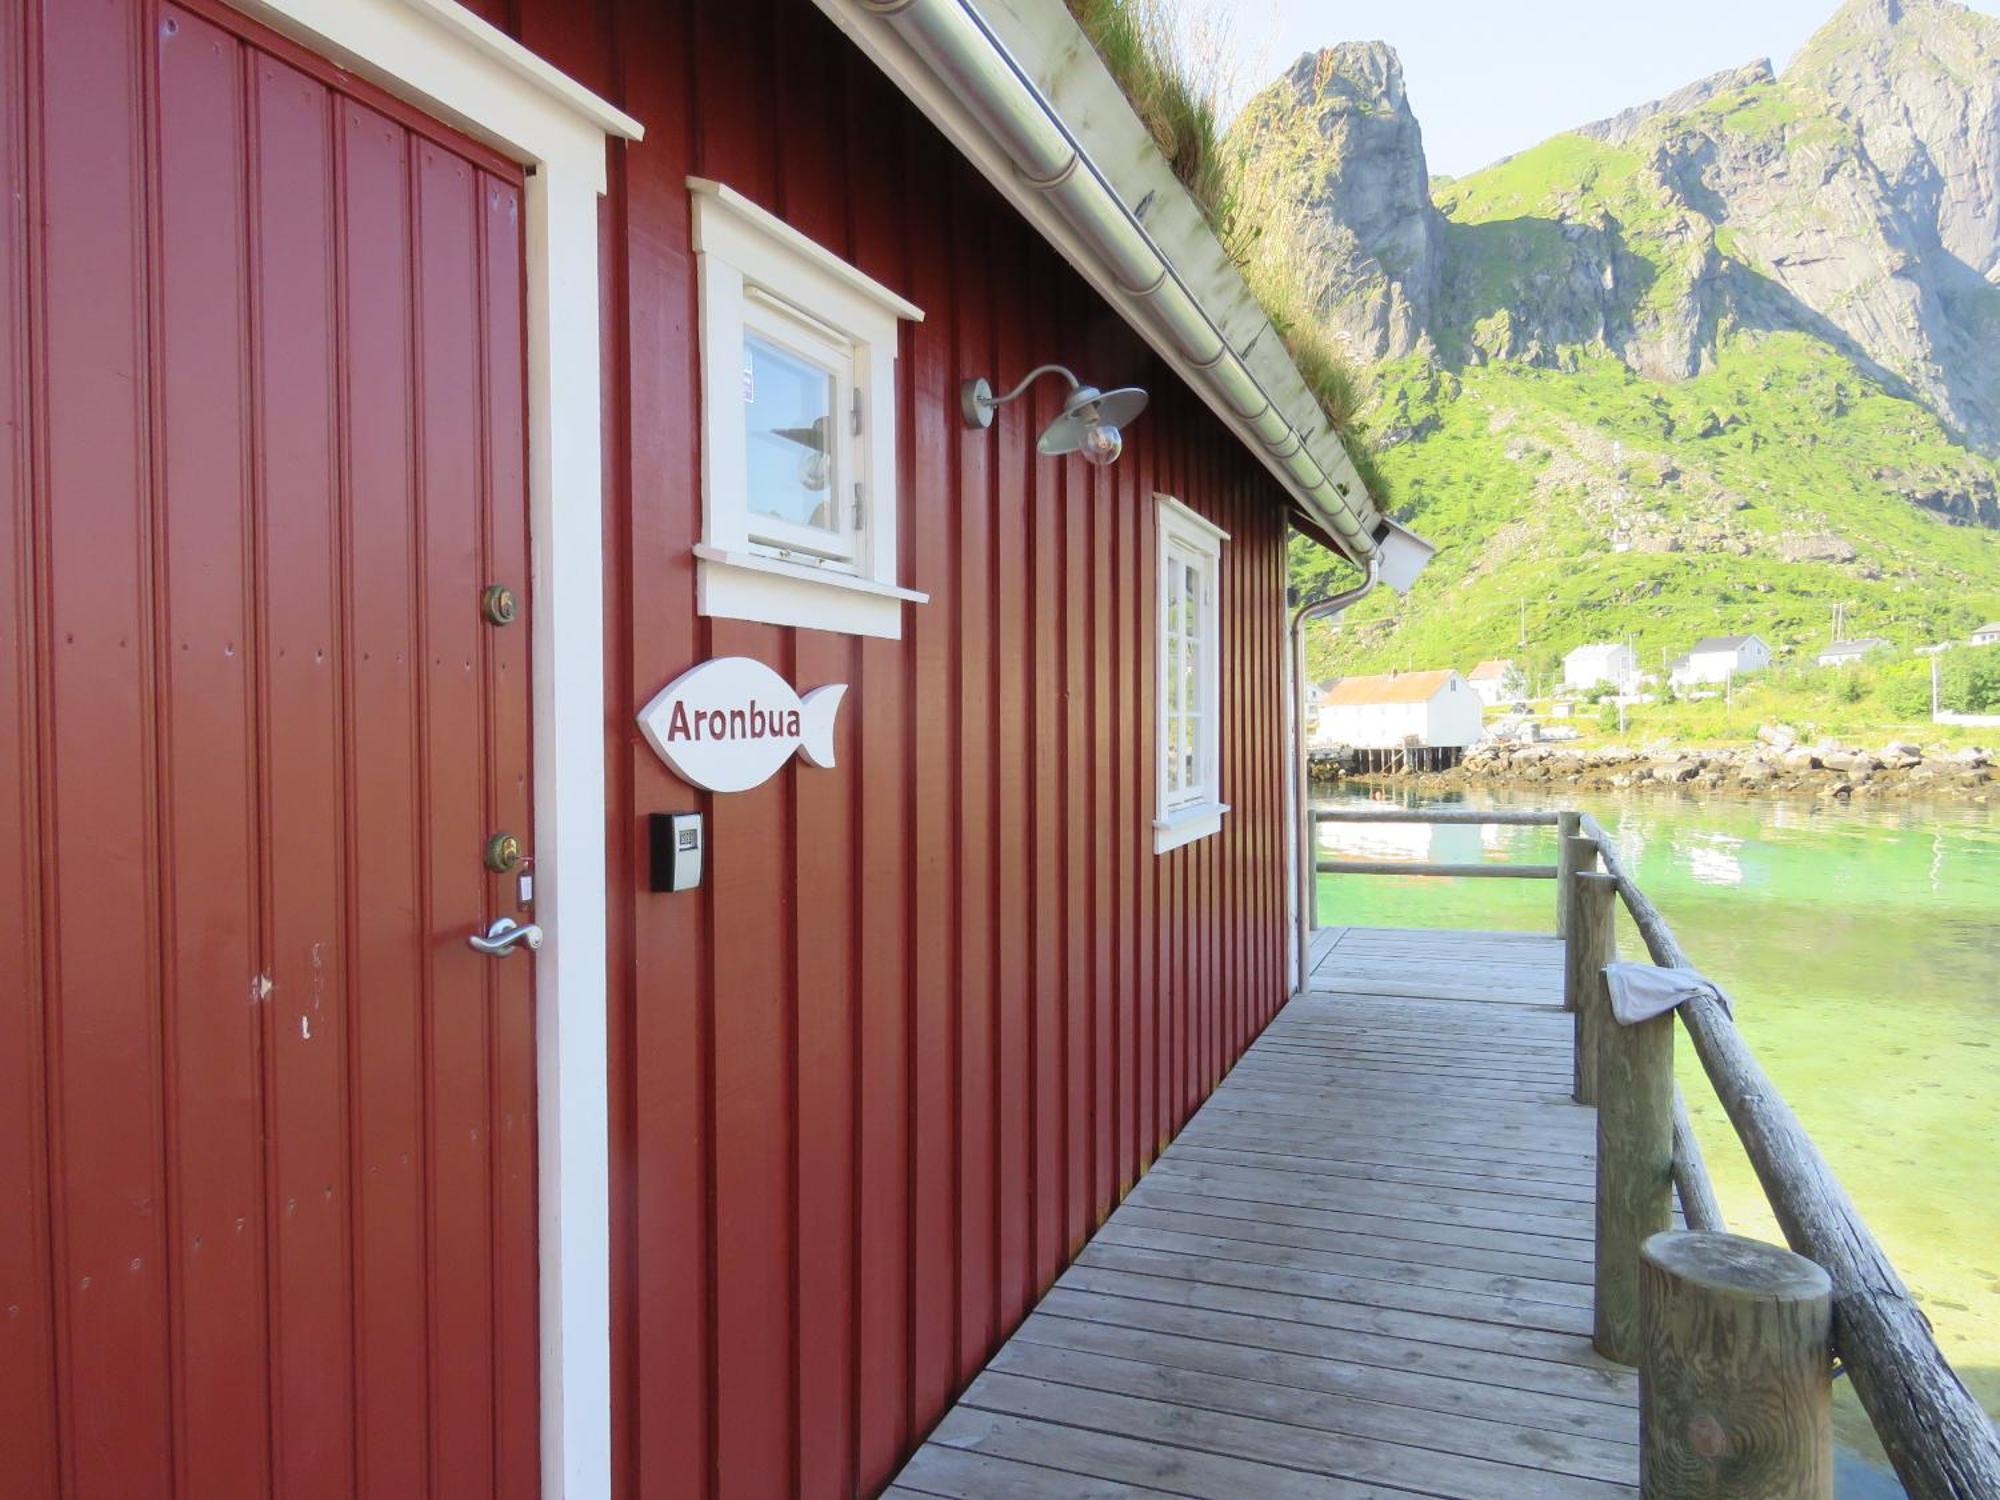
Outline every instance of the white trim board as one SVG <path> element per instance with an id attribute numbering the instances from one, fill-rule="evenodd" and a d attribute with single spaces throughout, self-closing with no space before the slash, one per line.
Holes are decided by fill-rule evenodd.
<path id="1" fill-rule="evenodd" d="M 597 198 L 606 190 L 606 138 L 640 139 L 642 127 L 452 0 L 236 0 L 239 8 L 329 59 L 530 168 L 525 187 L 524 254 L 527 295 L 529 506 L 531 527 L 536 911 L 548 938 L 536 957 L 542 1494 L 549 1500 L 607 1500 L 611 1493 L 610 1297 L 602 556 L 601 360 Z"/>
<path id="2" fill-rule="evenodd" d="M 905 603 L 924 603 L 925 594 L 897 586 L 903 498 L 898 471 L 898 355 L 901 322 L 922 320 L 921 310 L 727 186 L 691 176 L 693 243 L 696 252 L 703 401 L 701 426 L 702 540 L 695 551 L 698 614 L 893 639 L 901 637 Z M 817 332 L 827 340 L 823 365 L 836 383 L 830 449 L 834 464 L 834 515 L 844 521 L 852 490 L 853 524 L 837 524 L 837 538 L 753 515 L 749 502 L 747 407 L 742 397 L 746 340 L 751 333 L 805 350 Z"/>

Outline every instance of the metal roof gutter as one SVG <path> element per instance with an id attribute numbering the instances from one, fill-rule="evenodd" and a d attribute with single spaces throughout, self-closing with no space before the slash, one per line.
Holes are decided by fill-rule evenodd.
<path id="1" fill-rule="evenodd" d="M 1311 687 L 1307 679 L 1304 634 L 1307 623 L 1320 619 L 1338 620 L 1346 610 L 1370 594 L 1382 579 L 1382 559 L 1379 554 L 1367 564 L 1362 583 L 1343 592 L 1301 605 L 1292 614 L 1289 636 L 1291 671 L 1295 692 L 1292 710 L 1295 717 L 1293 806 L 1297 811 L 1296 886 L 1299 896 L 1295 918 L 1295 953 L 1299 989 L 1306 989 L 1313 907 L 1311 892 L 1316 875 L 1317 851 L 1313 836 L 1314 826 L 1310 814 L 1310 749 L 1305 725 Z"/>
<path id="2" fill-rule="evenodd" d="M 1204 394 L 1262 448 L 1265 462 L 1357 564 L 1365 564 L 1384 545 L 1401 552 L 1418 539 L 1380 515 L 1343 453 L 1324 466 L 1308 448 L 1309 433 L 1294 425 L 1173 266 L 1135 211 L 1126 204 L 1025 69 L 969 0 L 820 0 L 820 5 L 868 45 L 848 16 L 855 11 L 896 35 L 1005 156 L 1020 183 L 1048 204 L 1131 304 L 1134 321 L 1206 390 Z M 870 51 L 895 76 L 878 49 Z M 1426 561 L 1431 549 L 1416 543 Z"/>

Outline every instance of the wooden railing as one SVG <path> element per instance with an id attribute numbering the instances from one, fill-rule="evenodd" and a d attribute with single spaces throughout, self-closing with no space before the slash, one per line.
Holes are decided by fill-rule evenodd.
<path id="1" fill-rule="evenodd" d="M 1367 804 L 1349 808 L 1312 810 L 1309 822 L 1312 850 L 1311 866 L 1317 874 L 1386 874 L 1459 878 L 1558 879 L 1563 872 L 1558 865 L 1525 865 L 1502 862 L 1426 863 L 1391 860 L 1329 860 L 1320 857 L 1319 828 L 1329 824 L 1426 824 L 1504 826 L 1559 826 L 1563 818 L 1576 815 L 1528 810 L 1435 808 L 1417 810 L 1382 804 Z M 1319 927 L 1317 879 L 1306 894 L 1312 927 Z M 1559 887 L 1558 912 L 1565 905 Z"/>
<path id="2" fill-rule="evenodd" d="M 1770 1250 L 1758 1273 L 1776 1277 L 1770 1297 L 1745 1299 L 1739 1287 L 1724 1287 L 1691 1316 L 1682 1303 L 1703 1278 L 1674 1257 L 1672 1240 L 1707 1237 L 1740 1255 L 1758 1248 L 1723 1234 L 1722 1213 L 1683 1100 L 1671 1077 L 1671 1019 L 1623 1027 L 1611 1018 L 1601 970 L 1615 955 L 1615 903 L 1622 902 L 1656 966 L 1692 970 L 1692 961 L 1594 817 L 1570 812 L 1376 806 L 1312 813 L 1313 866 L 1321 872 L 1458 876 L 1500 871 L 1558 880 L 1557 927 L 1566 944 L 1565 1004 L 1576 1012 L 1578 1100 L 1599 1104 L 1597 1342 L 1601 1352 L 1674 1375 L 1643 1382 L 1641 1449 L 1647 1463 L 1676 1444 L 1714 1447 L 1714 1434 L 1689 1439 L 1688 1377 L 1751 1384 L 1707 1393 L 1706 1411 L 1794 1406 L 1797 1391 L 1770 1387 L 1817 1363 L 1823 1388 L 1828 1357 L 1838 1357 L 1907 1493 L 1919 1500 L 1992 1500 L 2000 1495 L 2000 1435 L 1938 1348 L 1928 1321 L 1816 1145 L 1749 1048 L 1725 1004 L 1703 994 L 1674 1011 L 1795 1255 Z M 1464 865 L 1320 859 L 1319 829 L 1328 823 L 1552 825 L 1561 837 L 1558 866 Z M 1764 1317 L 1756 1336 L 1723 1342 L 1768 1345 L 1773 1308 L 1788 1309 L 1787 1336 L 1821 1342 L 1789 1365 L 1767 1346 L 1757 1373 L 1713 1365 L 1704 1375 L 1671 1348 L 1678 1318 L 1714 1319 Z M 1759 1459 L 1761 1476 L 1749 1488 L 1699 1488 L 1700 1493 L 1785 1496 L 1830 1493 L 1830 1472 L 1808 1443 L 1781 1443 Z M 1811 1298 L 1778 1262 L 1801 1257 L 1822 1269 L 1831 1286 L 1830 1333 L 1812 1334 Z M 1670 1225 L 1669 1183 L 1693 1236 L 1652 1238 Z M 1731 1456 L 1690 1459 L 1679 1451 L 1672 1461 L 1727 1466 Z M 1646 1494 L 1694 1493 L 1698 1489 L 1649 1484 Z M 1316 880 L 1310 911 L 1318 926 Z"/>

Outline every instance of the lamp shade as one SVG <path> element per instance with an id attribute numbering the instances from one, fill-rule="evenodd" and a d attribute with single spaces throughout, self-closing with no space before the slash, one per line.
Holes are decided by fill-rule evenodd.
<path id="1" fill-rule="evenodd" d="M 1038 441 L 1037 448 L 1044 456 L 1060 456 L 1075 452 L 1083 446 L 1087 431 L 1096 425 L 1120 430 L 1144 411 L 1148 400 L 1147 392 L 1137 387 L 1119 388 L 1105 393 L 1088 386 L 1079 386 L 1066 399 L 1062 413 L 1045 428 Z"/>

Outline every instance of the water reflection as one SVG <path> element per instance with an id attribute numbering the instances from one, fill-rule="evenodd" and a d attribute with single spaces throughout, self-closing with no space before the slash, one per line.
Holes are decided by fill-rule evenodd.
<path id="1" fill-rule="evenodd" d="M 1738 886 L 1744 882 L 1743 865 L 1738 853 L 1745 843 L 1742 839 L 1720 834 L 1714 834 L 1694 841 L 1687 850 L 1688 871 L 1693 879 L 1705 885 Z"/>

